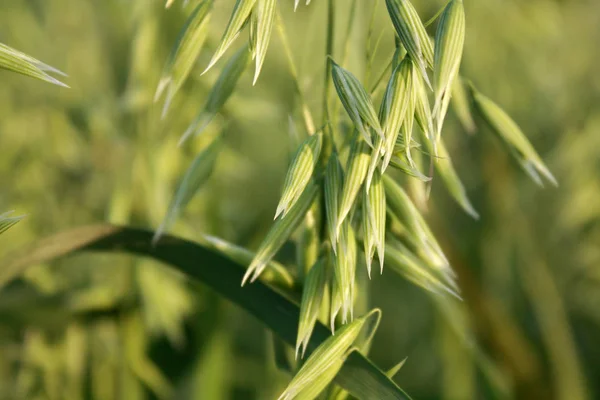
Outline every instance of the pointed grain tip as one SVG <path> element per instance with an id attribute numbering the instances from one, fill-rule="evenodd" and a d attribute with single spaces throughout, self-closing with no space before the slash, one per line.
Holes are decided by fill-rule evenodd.
<path id="1" fill-rule="evenodd" d="M 48 81 L 53 84 L 57 85 L 58 86 L 70 89 L 70 86 L 69 86 L 61 81 L 58 80 L 58 79 L 51 77 L 49 77 Z"/>
<path id="2" fill-rule="evenodd" d="M 285 216 L 286 211 L 288 204 L 286 203 L 280 203 L 277 208 L 276 211 L 274 218 L 275 221 L 281 214 L 282 217 Z"/>
<path id="3" fill-rule="evenodd" d="M 560 187 L 559 186 L 559 184 L 557 180 L 550 170 L 546 168 L 542 168 L 542 173 L 551 184 L 556 188 Z"/>
<path id="4" fill-rule="evenodd" d="M 253 78 L 252 84 L 254 87 L 260 75 L 261 71 L 261 67 L 259 64 L 258 58 L 257 60 L 257 65 L 255 71 L 254 77 Z"/>
<path id="5" fill-rule="evenodd" d="M 480 219 L 480 216 L 478 212 L 473 208 L 468 208 L 466 211 L 473 219 L 478 220 Z"/>
<path id="6" fill-rule="evenodd" d="M 246 283 L 256 268 L 254 265 L 254 263 L 252 263 L 245 273 L 242 280 L 241 284 L 242 288 Z"/>
<path id="7" fill-rule="evenodd" d="M 179 147 L 181 147 L 186 140 L 190 137 L 193 131 L 194 130 L 190 128 L 188 128 L 180 138 L 177 145 Z"/>
<path id="8" fill-rule="evenodd" d="M 218 58 L 215 58 L 213 55 L 213 57 L 205 69 L 201 72 L 200 76 L 204 75 L 206 73 L 215 65 L 218 60 Z"/>

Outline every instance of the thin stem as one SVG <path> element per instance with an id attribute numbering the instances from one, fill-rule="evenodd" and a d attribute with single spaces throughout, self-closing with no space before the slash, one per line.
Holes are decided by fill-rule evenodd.
<path id="1" fill-rule="evenodd" d="M 366 51 L 367 65 L 365 73 L 365 85 L 368 85 L 368 81 L 370 78 L 372 63 L 373 59 L 382 36 L 383 29 L 377 41 L 373 50 L 371 50 L 372 46 L 372 39 L 374 31 L 375 19 L 376 12 L 379 0 L 375 0 L 373 4 L 367 36 L 367 47 Z"/>
<path id="2" fill-rule="evenodd" d="M 446 5 L 445 5 L 439 9 L 434 16 L 430 18 L 427 22 L 424 23 L 424 27 L 426 28 L 433 24 L 438 17 L 442 14 L 446 7 Z"/>
<path id="3" fill-rule="evenodd" d="M 355 17 L 357 0 L 352 0 L 348 22 L 345 33 L 345 42 L 342 51 L 343 51 L 341 59 L 344 64 L 347 60 L 347 57 L 349 52 L 350 40 L 353 23 Z"/>
<path id="4" fill-rule="evenodd" d="M 350 43 L 350 39 L 352 27 L 355 15 L 357 0 L 353 0 L 351 7 L 348 22 L 345 33 L 345 41 L 341 58 L 342 62 L 342 65 L 346 65 L 349 51 Z M 339 115 L 341 108 L 341 102 L 338 101 L 334 103 L 332 117 L 332 125 L 337 126 L 339 119 Z"/>
<path id="5" fill-rule="evenodd" d="M 289 72 L 293 79 L 294 89 L 299 99 L 304 123 L 306 129 L 309 135 L 311 135 L 315 133 L 314 121 L 301 88 L 296 67 L 285 29 L 281 20 L 281 16 L 277 12 L 277 30 L 286 56 Z"/>
<path id="6" fill-rule="evenodd" d="M 335 0 L 328 0 L 327 30 L 326 45 L 326 68 L 324 80 L 324 85 L 322 105 L 323 109 L 323 125 L 325 126 L 324 131 L 324 139 L 322 155 L 323 164 L 325 165 L 331 153 L 334 144 L 333 135 L 333 127 L 330 120 L 329 101 L 331 89 L 332 69 L 333 63 L 332 58 L 334 49 L 335 13 Z"/>
<path id="7" fill-rule="evenodd" d="M 374 83 L 370 90 L 370 92 L 371 96 L 375 96 L 381 83 L 388 72 L 391 69 L 394 58 L 392 57 L 385 68 L 384 68 L 379 76 Z"/>
<path id="8" fill-rule="evenodd" d="M 333 63 L 332 59 L 333 55 L 335 22 L 334 20 L 335 4 L 334 0 L 328 0 L 327 30 L 326 45 L 326 49 L 325 53 L 326 57 L 326 69 L 324 79 L 323 106 L 323 124 L 329 123 L 329 102 L 331 83 L 331 75 Z"/>
<path id="9" fill-rule="evenodd" d="M 326 45 L 326 66 L 324 80 L 323 98 L 322 103 L 323 111 L 322 115 L 324 128 L 323 129 L 323 144 L 320 159 L 320 164 L 325 168 L 335 146 L 334 137 L 334 126 L 330 118 L 329 107 L 329 102 L 331 87 L 333 61 L 332 59 L 334 48 L 335 16 L 335 0 L 328 0 L 327 30 Z M 327 236 L 327 224 L 324 215 L 326 207 L 325 202 L 324 190 L 321 190 L 320 193 L 318 206 L 321 213 L 320 225 L 317 232 L 321 242 L 323 242 Z"/>
<path id="10" fill-rule="evenodd" d="M 368 87 L 371 75 L 372 69 L 376 54 L 384 34 L 384 30 L 382 30 L 377 40 L 373 50 L 371 54 L 367 53 L 367 65 L 365 77 L 365 86 Z"/>

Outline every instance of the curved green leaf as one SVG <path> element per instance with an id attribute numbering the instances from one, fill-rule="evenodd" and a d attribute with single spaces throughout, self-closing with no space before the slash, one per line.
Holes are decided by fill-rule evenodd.
<path id="1" fill-rule="evenodd" d="M 125 252 L 154 259 L 165 263 L 190 277 L 206 284 L 221 295 L 248 311 L 289 344 L 295 345 L 299 315 L 299 307 L 261 281 L 240 288 L 240 282 L 244 273 L 243 268 L 227 258 L 190 241 L 167 235 L 155 246 L 151 244 L 153 233 L 146 230 L 105 224 L 83 227 L 64 232 L 43 240 L 29 247 L 9 255 L 0 262 L 0 288 L 23 273 L 27 267 L 83 251 L 116 252 Z M 335 382 L 359 399 L 411 399 L 397 385 L 360 353 L 352 352 L 347 358 L 342 368 L 336 377 Z M 317 323 L 308 347 L 308 352 L 312 353 L 316 347 L 331 335 L 323 324 Z"/>

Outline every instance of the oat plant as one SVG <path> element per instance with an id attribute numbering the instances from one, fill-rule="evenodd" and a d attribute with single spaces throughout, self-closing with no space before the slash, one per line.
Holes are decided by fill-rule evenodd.
<path id="1" fill-rule="evenodd" d="M 91 295 L 76 297 L 60 318 L 79 318 L 71 328 L 76 349 L 82 338 L 80 322 L 107 314 L 102 340 L 113 340 L 127 350 L 125 364 L 136 378 L 158 398 L 178 398 L 175 389 L 147 355 L 146 329 L 165 335 L 174 346 L 185 346 L 183 326 L 193 307 L 186 280 L 201 281 L 254 316 L 275 335 L 268 340 L 276 366 L 285 373 L 285 384 L 267 395 L 280 399 L 410 399 L 392 379 L 399 369 L 410 369 L 419 359 L 396 360 L 397 364 L 378 367 L 368 358 L 380 321 L 390 317 L 370 302 L 369 280 L 397 274 L 424 291 L 474 358 L 490 386 L 505 387 L 483 350 L 471 341 L 462 298 L 472 299 L 472 289 L 466 293 L 447 252 L 448 238 L 430 223 L 436 207 L 434 186 L 442 186 L 460 211 L 477 221 L 481 199 L 472 199 L 455 164 L 457 155 L 447 145 L 455 131 L 446 130 L 453 111 L 464 130 L 481 142 L 489 131 L 501 145 L 493 147 L 493 154 L 508 154 L 537 185 L 559 184 L 514 118 L 485 94 L 485 83 L 477 88 L 461 68 L 470 18 L 470 2 L 451 0 L 431 15 L 423 15 L 411 0 L 349 0 L 281 1 L 276 0 L 188 1 L 169 0 L 154 8 L 137 1 L 140 19 L 124 96 L 110 99 L 126 109 L 116 112 L 100 101 L 85 122 L 111 132 L 132 129 L 137 133 L 122 140 L 136 149 L 137 156 L 125 164 L 130 175 L 119 180 L 106 217 L 125 226 L 104 224 L 75 229 L 43 241 L 29 249 L 6 256 L 0 275 L 0 289 L 27 273 L 31 266 L 83 251 L 127 252 L 141 257 L 122 275 L 123 293 L 113 294 L 111 283 L 101 286 L 110 308 Z M 185 223 L 187 209 L 208 200 L 230 204 L 232 199 L 209 193 L 225 170 L 229 179 L 252 169 L 252 162 L 235 152 L 236 130 L 245 120 L 257 125 L 268 111 L 248 106 L 267 83 L 277 80 L 289 86 L 293 94 L 281 132 L 293 145 L 286 171 L 274 171 L 282 177 L 277 197 L 268 213 L 272 221 L 262 230 L 252 226 L 246 235 L 259 241 L 229 240 L 216 233 L 226 217 L 207 214 L 214 230 Z M 63 86 L 54 76 L 63 73 L 7 46 L 0 45 L 0 67 Z M 311 69 L 303 68 L 298 35 L 309 34 L 292 23 L 302 12 L 325 31 L 325 49 L 309 48 Z M 50 350 L 40 363 L 52 393 L 60 393 L 58 373 L 52 374 Z M 169 12 L 183 13 L 185 21 L 163 35 L 159 21 Z M 168 39 L 169 49 L 160 59 L 142 52 Z M 106 363 L 89 390 L 101 399 Z M 0 234 L 21 218 L 0 214 Z M 352 22 L 357 13 L 365 11 L 372 16 L 366 27 Z M 260 145 L 259 157 L 270 158 L 282 149 Z M 43 335 L 27 339 L 46 350 Z M 153 231 L 126 226 L 140 220 Z M 170 265 L 170 270 L 159 269 L 148 258 Z M 339 9 L 350 11 L 347 19 L 339 18 Z M 214 340 L 228 340 L 225 329 Z M 362 38 L 357 48 L 350 39 L 354 36 Z M 243 211 L 250 216 L 255 210 L 248 204 Z M 207 295 L 202 305 L 215 305 Z M 252 101 L 241 103 L 242 94 Z M 185 233 L 187 240 L 172 234 Z M 123 329 L 132 335 L 118 336 Z M 98 359 L 104 354 L 90 351 Z M 36 385 L 24 383 L 28 391 Z"/>
<path id="2" fill-rule="evenodd" d="M 265 272 L 282 247 L 290 241 L 295 243 L 299 264 L 295 266 L 295 285 L 302 289 L 295 353 L 299 369 L 280 399 L 316 398 L 333 380 L 344 361 L 345 354 L 360 345 L 358 333 L 365 317 L 353 311 L 361 293 L 356 289 L 358 269 L 366 268 L 370 277 L 375 259 L 380 273 L 398 273 L 437 296 L 462 298 L 454 271 L 420 209 L 398 179 L 399 175 L 431 185 L 439 180 L 464 210 L 474 218 L 478 215 L 468 197 L 443 144 L 443 126 L 453 95 L 458 89 L 468 11 L 461 0 L 451 0 L 428 25 L 437 27 L 431 34 L 410 0 L 385 0 L 396 48 L 389 50 L 392 61 L 390 71 L 373 88 L 343 66 L 344 59 L 336 59 L 334 18 L 335 0 L 329 0 L 326 52 L 320 55 L 325 73 L 325 86 L 321 109 L 322 128 L 314 128 L 313 110 L 305 105 L 302 85 L 296 81 L 297 98 L 303 110 L 304 139 L 291 159 L 275 213 L 275 221 L 249 264 L 241 285 L 251 284 Z M 225 67 L 211 94 L 223 100 L 205 108 L 217 112 L 232 91 L 240 73 L 228 72 L 233 68 L 242 72 L 249 57 L 255 60 L 253 84 L 260 79 L 261 68 L 268 59 L 268 47 L 280 4 L 271 0 L 237 0 L 226 28 L 204 72 L 216 67 L 220 59 L 226 57 L 237 38 L 248 24 L 248 44 L 242 46 Z M 505 112 L 471 85 L 469 92 L 471 102 L 526 172 L 540 184 L 540 174 L 557 184 L 554 178 L 516 124 Z M 316 348 L 304 363 L 297 359 L 304 357 L 317 321 L 331 324 L 332 336 Z M 205 122 L 194 122 L 183 138 L 211 121 L 204 110 L 199 118 Z M 190 47 L 195 34 L 186 32 L 178 45 L 181 50 Z M 438 171 L 438 176 L 414 159 L 429 158 Z M 288 67 L 295 81 L 294 49 L 285 49 L 290 55 Z M 471 108 L 466 100 L 460 112 L 470 118 Z M 196 184 L 184 189 L 187 199 L 198 189 Z M 388 80 L 381 98 L 372 94 Z M 200 9 L 213 5 L 207 0 L 196 6 Z M 185 59 L 171 61 L 173 69 Z M 279 26 L 280 36 L 285 37 L 285 26 Z M 193 20 L 186 27 L 198 26 L 203 25 Z M 343 106 L 344 114 L 339 116 L 338 101 Z M 309 240 L 295 239 L 295 231 Z M 230 82 L 226 89 L 220 81 Z M 399 390 L 397 398 L 405 396 Z M 381 6 L 374 1 L 373 8 Z"/>

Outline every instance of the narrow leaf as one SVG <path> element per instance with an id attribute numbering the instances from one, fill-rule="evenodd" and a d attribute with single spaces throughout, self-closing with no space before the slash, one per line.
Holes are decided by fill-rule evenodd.
<path id="1" fill-rule="evenodd" d="M 198 241 L 207 248 L 213 250 L 217 251 L 232 260 L 241 265 L 250 265 L 256 254 L 243 247 L 236 245 L 218 237 L 202 234 Z M 292 288 L 295 283 L 294 278 L 288 271 L 285 266 L 274 260 L 267 262 L 267 270 L 262 275 L 265 281 L 280 287 Z M 267 274 L 272 270 L 272 274 Z"/>
<path id="2" fill-rule="evenodd" d="M 103 224 L 83 227 L 60 233 L 12 253 L 0 260 L 0 288 L 23 274 L 30 267 L 82 252 L 127 253 L 160 261 L 191 279 L 204 283 L 221 295 L 250 313 L 289 344 L 294 345 L 299 314 L 299 308 L 284 296 L 261 282 L 242 288 L 238 284 L 244 272 L 243 268 L 218 253 L 208 250 L 197 244 L 186 240 L 168 235 L 155 246 L 151 244 L 152 232 L 139 229 Z M 393 399 L 404 400 L 411 399 L 396 384 L 359 352 L 353 351 L 348 354 L 342 368 L 333 380 L 357 398 Z M 315 327 L 308 351 L 331 338 L 328 330 L 318 322 Z"/>

